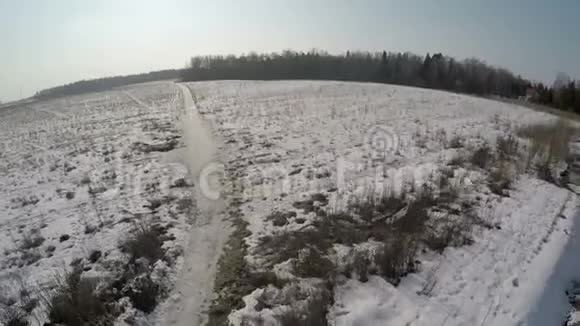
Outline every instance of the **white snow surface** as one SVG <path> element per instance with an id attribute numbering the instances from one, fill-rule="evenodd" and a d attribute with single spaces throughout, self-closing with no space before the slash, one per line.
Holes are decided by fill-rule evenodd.
<path id="1" fill-rule="evenodd" d="M 36 102 L 0 110 L 0 205 L 2 209 L 0 213 L 0 304 L 17 298 L 22 288 L 37 292 L 36 288 L 50 289 L 54 284 L 56 275 L 63 275 L 73 260 L 82 258 L 90 270 L 84 273 L 92 276 L 107 277 L 110 272 L 119 272 L 121 261 L 126 260 L 118 247 L 136 225 L 145 221 L 155 221 L 166 228 L 173 239 L 165 242 L 164 247 L 174 263 L 169 268 L 160 261 L 154 265 L 156 273 L 169 272 L 167 282 L 174 283 L 183 260 L 181 255 L 189 237 L 193 206 L 190 180 L 175 187 L 176 181 L 188 178 L 188 169 L 182 153 L 185 148 L 178 123 L 183 111 L 183 92 L 173 83 L 164 82 L 134 85 L 110 91 Z M 175 149 L 168 151 L 141 151 L 138 143 L 154 145 L 175 144 Z M 44 310 L 40 307 L 33 311 L 30 322 L 34 325 L 45 322 Z M 95 263 L 88 262 L 87 258 L 93 250 L 100 250 L 103 256 Z M 169 199 L 166 203 L 153 210 L 148 208 L 150 200 Z M 25 239 L 45 239 L 31 248 L 25 248 Z"/>
<path id="2" fill-rule="evenodd" d="M 221 156 L 243 187 L 244 199 L 241 209 L 252 235 L 245 239 L 249 247 L 248 263 L 259 269 L 258 238 L 283 230 L 296 230 L 304 225 L 296 219 L 312 220 L 316 216 L 296 210 L 297 216 L 279 228 L 264 218 L 271 212 L 294 210 L 292 203 L 314 193 L 323 193 L 329 196 L 331 206 L 340 207 L 349 196 L 373 186 L 383 186 L 397 192 L 410 181 L 420 185 L 433 172 L 457 156 L 467 158 L 468 150 L 484 142 L 495 144 L 496 137 L 512 133 L 517 126 L 555 120 L 554 116 L 510 104 L 445 92 L 379 84 L 317 81 L 219 81 L 189 83 L 203 117 L 222 141 Z M 396 287 L 373 275 L 366 284 L 355 280 L 342 280 L 334 290 L 334 303 L 327 316 L 331 325 L 539 325 L 533 311 L 545 309 L 540 305 L 553 283 L 548 281 L 571 237 L 577 199 L 571 192 L 525 174 L 521 175 L 507 197 L 495 196 L 485 185 L 483 171 L 467 171 L 459 169 L 454 172 L 463 184 L 463 195 L 476 199 L 481 216 L 494 228 L 475 227 L 473 231 L 474 244 L 445 249 L 442 254 L 426 251 L 419 255 L 420 271 L 409 275 Z M 271 309 L 254 309 L 256 299 L 263 291 L 257 290 L 245 298 L 246 307 L 230 314 L 230 322 L 235 325 L 260 318 L 267 325 L 277 325 Z M 543 322 L 558 324 L 565 318 L 567 305 L 557 309 L 560 299 Z M 460 149 L 445 146 L 455 135 L 464 141 Z M 284 262 L 273 269 L 281 277 L 288 276 Z M 547 299 L 565 296 L 560 286 Z"/>

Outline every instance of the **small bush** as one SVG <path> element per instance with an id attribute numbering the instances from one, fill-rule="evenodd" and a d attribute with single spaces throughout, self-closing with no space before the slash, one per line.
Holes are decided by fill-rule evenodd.
<path id="1" fill-rule="evenodd" d="M 380 275 L 384 277 L 389 282 L 394 285 L 398 285 L 402 277 L 415 270 L 415 256 L 417 249 L 417 243 L 414 238 L 407 236 L 402 236 L 385 241 L 380 249 L 376 253 L 374 258 L 376 266 L 378 266 Z"/>
<path id="2" fill-rule="evenodd" d="M 500 115 L 498 114 L 494 114 L 491 118 L 490 120 L 494 125 L 499 126 L 501 121 Z"/>
<path id="3" fill-rule="evenodd" d="M 302 209 L 303 213 L 307 213 L 314 212 L 318 214 L 322 211 L 321 207 L 328 205 L 328 200 L 327 195 L 320 193 L 316 193 L 309 196 L 311 197 L 304 200 L 293 202 L 293 207 L 297 209 Z"/>
<path id="4" fill-rule="evenodd" d="M 499 136 L 496 140 L 496 150 L 498 154 L 498 159 L 501 161 L 513 161 L 518 159 L 519 155 L 519 143 L 517 138 L 510 134 L 506 136 Z"/>
<path id="5" fill-rule="evenodd" d="M 52 323 L 68 325 L 76 325 L 97 324 L 100 322 L 111 322 L 111 317 L 106 308 L 104 301 L 97 292 L 97 287 L 100 280 L 93 278 L 82 278 L 82 270 L 80 267 L 75 267 L 71 272 L 57 276 L 57 287 L 55 291 L 52 295 L 48 296 L 46 304 L 49 318 Z"/>
<path id="6" fill-rule="evenodd" d="M 289 223 L 289 219 L 290 219 L 297 216 L 296 212 L 286 212 L 274 211 L 267 217 L 266 218 L 267 221 L 272 221 L 273 225 L 276 226 L 283 226 Z"/>
<path id="7" fill-rule="evenodd" d="M 428 209 L 435 204 L 432 197 L 424 196 L 420 197 L 415 201 L 408 205 L 405 215 L 400 218 L 393 223 L 394 230 L 388 236 L 402 237 L 400 236 L 408 235 L 417 238 L 421 236 L 424 232 L 426 223 L 429 217 L 428 213 Z M 381 241 L 386 239 L 375 239 Z"/>
<path id="8" fill-rule="evenodd" d="M 553 123 L 544 123 L 529 125 L 518 128 L 516 132 L 518 136 L 529 140 L 528 149 L 528 157 L 527 168 L 531 167 L 535 161 L 539 160 L 544 166 L 548 166 L 553 163 L 566 160 L 569 155 L 569 143 L 573 136 L 578 133 L 578 129 L 574 127 L 566 120 L 561 119 Z"/>
<path id="9" fill-rule="evenodd" d="M 314 248 L 320 252 L 326 253 L 328 249 L 332 246 L 333 230 L 324 230 L 318 227 L 314 227 L 308 230 L 292 232 L 286 232 L 271 236 L 267 236 L 260 239 L 260 248 L 263 255 L 267 257 L 268 266 L 280 263 L 292 258 L 297 258 L 302 250 L 309 247 Z"/>
<path id="10" fill-rule="evenodd" d="M 485 169 L 493 159 L 493 156 L 490 148 L 487 144 L 483 144 L 475 150 L 471 157 L 470 161 L 473 165 L 483 169 Z"/>
<path id="11" fill-rule="evenodd" d="M 461 218 L 461 221 L 456 220 L 444 219 L 438 222 L 436 226 L 430 231 L 424 242 L 428 248 L 439 253 L 443 252 L 445 248 L 452 246 L 457 246 L 471 244 L 472 240 L 467 236 L 471 230 L 472 222 L 467 219 Z"/>
<path id="12" fill-rule="evenodd" d="M 328 259 L 320 254 L 317 249 L 308 248 L 303 251 L 299 258 L 295 261 L 294 265 L 294 269 L 297 276 L 301 277 L 305 277 L 326 278 L 334 271 L 334 266 L 332 262 Z"/>
<path id="13" fill-rule="evenodd" d="M 536 164 L 536 167 L 537 177 L 542 180 L 555 184 L 557 184 L 556 177 L 555 179 L 551 163 L 549 159 L 544 159 L 546 160 L 541 161 Z"/>
<path id="14" fill-rule="evenodd" d="M 453 149 L 462 148 L 464 144 L 462 139 L 457 135 L 455 135 L 449 142 L 448 147 Z"/>
<path id="15" fill-rule="evenodd" d="M 94 263 L 95 263 L 99 260 L 102 255 L 102 252 L 99 250 L 93 250 L 90 254 L 88 258 L 89 262 Z"/>
<path id="16" fill-rule="evenodd" d="M 98 228 L 96 226 L 88 224 L 85 224 L 84 229 L 84 234 L 91 234 L 96 232 Z"/>
<path id="17" fill-rule="evenodd" d="M 0 324 L 7 326 L 28 326 L 29 324 L 26 313 L 20 309 L 13 307 L 6 307 L 0 309 Z"/>
<path id="18" fill-rule="evenodd" d="M 279 289 L 283 288 L 288 282 L 288 281 L 278 278 L 274 272 L 270 271 L 266 272 L 257 272 L 249 274 L 249 282 L 253 287 L 258 288 L 262 288 L 271 285 Z"/>
<path id="19" fill-rule="evenodd" d="M 71 200 L 72 198 L 73 200 L 75 196 L 75 192 L 73 191 L 67 191 L 65 194 L 66 199 Z"/>
<path id="20" fill-rule="evenodd" d="M 353 264 L 353 268 L 357 276 L 359 281 L 364 283 L 368 281 L 368 267 L 370 263 L 369 259 L 364 255 L 361 253 L 357 252 L 354 257 Z"/>
<path id="21" fill-rule="evenodd" d="M 152 281 L 149 275 L 144 274 L 134 279 L 131 285 L 127 289 L 125 295 L 129 297 L 132 303 L 135 308 L 146 313 L 152 312 L 158 304 L 158 300 L 161 293 L 161 290 L 159 285 Z"/>
<path id="22" fill-rule="evenodd" d="M 554 164 L 568 160 L 570 155 L 569 150 L 569 144 L 573 136 L 578 133 L 578 129 L 574 127 L 566 120 L 561 119 L 553 123 L 548 123 L 525 126 L 518 129 L 518 136 L 529 139 L 528 147 L 528 154 L 526 168 L 529 170 L 535 167 L 538 178 L 557 184 L 559 179 L 553 174 Z"/>
<path id="23" fill-rule="evenodd" d="M 30 250 L 22 253 L 20 257 L 22 261 L 25 265 L 31 265 L 42 259 L 42 255 L 36 250 Z"/>
<path id="24" fill-rule="evenodd" d="M 23 238 L 20 248 L 24 250 L 27 250 L 39 247 L 44 243 L 45 239 L 41 236 L 35 233 L 28 235 Z"/>
<path id="25" fill-rule="evenodd" d="M 331 294 L 327 293 L 327 291 L 323 291 L 305 304 L 302 309 L 292 306 L 284 313 L 277 316 L 277 318 L 281 326 L 328 326 L 328 321 L 326 316 L 331 302 Z"/>
<path id="26" fill-rule="evenodd" d="M 454 172 L 453 170 L 443 170 L 441 175 L 439 177 L 439 191 L 438 198 L 435 200 L 441 205 L 450 203 L 455 201 L 459 198 L 460 194 L 460 188 L 458 182 L 453 182 Z"/>
<path id="27" fill-rule="evenodd" d="M 91 182 L 90 176 L 86 175 L 80 180 L 80 184 L 83 185 L 90 184 Z"/>
<path id="28" fill-rule="evenodd" d="M 445 130 L 446 129 L 439 129 L 435 134 L 435 140 L 439 143 L 443 145 L 445 147 L 447 147 L 447 134 Z"/>
<path id="29" fill-rule="evenodd" d="M 415 135 L 416 139 L 415 137 L 416 146 L 423 149 L 427 148 L 428 140 L 427 136 L 425 135 Z"/>
<path id="30" fill-rule="evenodd" d="M 154 226 L 148 223 L 142 223 L 137 225 L 131 237 L 121 243 L 121 249 L 125 252 L 129 254 L 131 263 L 140 258 L 146 258 L 151 265 L 164 256 L 164 251 L 162 247 L 163 243 L 162 238 L 163 230 L 159 227 Z"/>
<path id="31" fill-rule="evenodd" d="M 453 229 L 452 227 L 447 227 L 436 233 L 431 234 L 425 242 L 428 248 L 439 253 L 443 252 L 445 248 L 449 247 L 454 238 Z"/>
<path id="32" fill-rule="evenodd" d="M 513 134 L 509 134 L 505 136 L 498 136 L 496 140 L 496 150 L 498 154 L 498 159 L 506 161 L 511 160 L 518 157 L 519 151 L 519 143 L 516 137 L 515 138 Z"/>
<path id="33" fill-rule="evenodd" d="M 391 194 L 384 194 L 378 197 L 374 191 L 369 191 L 361 197 L 355 199 L 354 202 L 350 203 L 349 208 L 352 212 L 360 217 L 364 222 L 371 222 L 378 218 L 382 218 L 391 216 L 404 207 L 405 207 L 406 203 L 402 197 L 398 197 Z"/>
<path id="34" fill-rule="evenodd" d="M 36 298 L 30 298 L 22 302 L 22 309 L 27 313 L 31 313 L 38 305 L 39 300 Z"/>
<path id="35" fill-rule="evenodd" d="M 335 243 L 342 244 L 350 246 L 367 240 L 373 236 L 371 231 L 379 231 L 380 227 L 373 230 L 363 228 L 368 223 L 362 223 L 352 214 L 348 212 L 334 212 L 320 218 L 312 224 L 317 228 L 307 231 L 311 233 L 310 237 L 314 239 L 314 243 L 318 249 L 324 252 Z M 387 226 L 382 219 L 382 230 Z"/>
<path id="36" fill-rule="evenodd" d="M 490 173 L 488 179 L 488 185 L 491 191 L 496 194 L 504 196 L 506 194 L 505 191 L 511 188 L 514 181 L 515 175 L 511 169 L 511 165 L 507 162 L 499 162 L 493 169 Z"/>

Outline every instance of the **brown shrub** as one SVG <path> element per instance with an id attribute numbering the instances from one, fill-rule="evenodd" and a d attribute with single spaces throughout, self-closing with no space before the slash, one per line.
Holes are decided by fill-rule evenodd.
<path id="1" fill-rule="evenodd" d="M 443 252 L 445 248 L 452 246 L 458 246 L 471 244 L 472 240 L 469 236 L 473 222 L 470 220 L 463 217 L 456 217 L 455 221 L 448 218 L 441 219 L 429 232 L 424 242 L 428 248 L 439 253 Z"/>
<path id="2" fill-rule="evenodd" d="M 150 277 L 150 275 L 144 274 L 132 280 L 132 285 L 128 287 L 125 295 L 129 297 L 134 307 L 143 312 L 148 313 L 152 312 L 158 304 L 159 297 L 161 293 L 161 289 L 159 285 L 154 282 Z"/>
<path id="3" fill-rule="evenodd" d="M 40 246 L 44 243 L 45 239 L 37 233 L 32 233 L 30 234 L 25 236 L 22 240 L 20 247 L 22 250 L 26 250 L 36 248 Z"/>
<path id="4" fill-rule="evenodd" d="M 471 164 L 480 168 L 485 169 L 490 163 L 493 159 L 493 157 L 491 149 L 487 144 L 483 144 L 474 151 L 472 155 L 470 160 Z"/>
<path id="5" fill-rule="evenodd" d="M 372 222 L 374 219 L 392 215 L 404 207 L 407 204 L 402 196 L 396 196 L 393 194 L 383 194 L 379 196 L 373 191 L 367 191 L 363 196 L 356 198 L 353 202 L 349 204 L 349 210 L 361 218 L 364 222 Z"/>
<path id="6" fill-rule="evenodd" d="M 453 149 L 462 148 L 464 144 L 464 143 L 460 136 L 456 135 L 455 136 L 454 135 L 450 141 L 449 140 L 448 148 L 455 148 Z"/>
<path id="7" fill-rule="evenodd" d="M 48 310 L 48 316 L 51 322 L 66 325 L 79 325 L 92 324 L 102 322 L 111 322 L 111 317 L 102 297 L 100 297 L 97 291 L 99 280 L 95 278 L 82 278 L 82 268 L 78 267 L 71 271 L 57 277 L 57 287 L 55 293 L 46 297 L 46 303 Z"/>
<path id="8" fill-rule="evenodd" d="M 146 258 L 151 265 L 164 256 L 162 236 L 164 231 L 158 226 L 155 226 L 149 223 L 144 222 L 136 225 L 135 229 L 129 238 L 123 241 L 120 246 L 123 251 L 129 254 L 131 263 L 137 259 L 142 258 Z"/>
<path id="9" fill-rule="evenodd" d="M 277 316 L 278 321 L 280 322 L 281 326 L 328 326 L 328 321 L 326 316 L 329 308 L 332 303 L 331 294 L 326 291 L 322 291 L 322 292 L 306 303 L 303 307 L 299 308 L 295 306 L 290 306 L 286 312 Z"/>
<path id="10" fill-rule="evenodd" d="M 504 196 L 506 195 L 506 191 L 512 187 L 515 177 L 515 172 L 514 172 L 510 163 L 503 161 L 499 161 L 489 174 L 488 179 L 488 185 L 491 191 L 496 194 Z"/>
<path id="11" fill-rule="evenodd" d="M 506 136 L 499 136 L 496 140 L 496 149 L 498 156 L 498 160 L 503 161 L 517 161 L 519 157 L 519 143 L 516 137 L 510 134 Z"/>
<path id="12" fill-rule="evenodd" d="M 16 307 L 5 307 L 0 309 L 0 324 L 7 326 L 28 326 L 29 324 L 26 313 L 22 310 Z"/>
<path id="13" fill-rule="evenodd" d="M 578 129 L 570 124 L 570 122 L 564 119 L 559 119 L 558 121 L 550 123 L 542 123 L 529 125 L 518 128 L 516 132 L 518 136 L 529 140 L 528 149 L 528 169 L 536 159 L 545 163 L 550 164 L 554 162 L 563 161 L 569 156 L 569 144 L 572 137 L 578 133 Z"/>
<path id="14" fill-rule="evenodd" d="M 307 278 L 312 277 L 326 279 L 334 270 L 334 266 L 332 262 L 327 258 L 322 255 L 318 250 L 310 248 L 306 248 L 301 254 L 298 259 L 295 260 L 294 265 L 294 270 L 297 276 Z"/>
<path id="15" fill-rule="evenodd" d="M 368 281 L 368 279 L 370 260 L 364 254 L 357 252 L 354 257 L 353 264 L 353 268 L 357 276 L 359 281 L 364 283 Z"/>
<path id="16" fill-rule="evenodd" d="M 375 264 L 378 266 L 380 275 L 384 277 L 388 281 L 394 285 L 397 285 L 400 281 L 402 277 L 415 270 L 415 256 L 417 249 L 417 243 L 415 239 L 409 236 L 399 236 L 385 241 L 380 249 L 376 253 L 374 257 Z"/>

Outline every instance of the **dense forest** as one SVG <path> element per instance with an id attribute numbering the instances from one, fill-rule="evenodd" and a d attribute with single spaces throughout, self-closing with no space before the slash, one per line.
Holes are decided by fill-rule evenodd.
<path id="1" fill-rule="evenodd" d="M 181 70 L 164 70 L 134 75 L 107 77 L 99 79 L 85 80 L 79 81 L 69 84 L 42 90 L 36 93 L 34 97 L 39 99 L 52 98 L 73 95 L 91 92 L 103 91 L 112 89 L 116 87 L 138 83 L 179 78 L 181 74 Z"/>
<path id="2" fill-rule="evenodd" d="M 531 83 L 507 70 L 490 66 L 476 59 L 457 60 L 439 53 L 423 57 L 409 53 L 367 52 L 348 52 L 342 55 L 333 55 L 320 51 L 299 52 L 285 51 L 280 54 L 253 54 L 238 56 L 197 56 L 192 58 L 188 68 L 184 70 L 182 76 L 185 81 L 194 81 L 228 79 L 264 80 L 281 79 L 313 79 L 379 82 L 448 90 L 480 95 L 490 94 L 508 97 L 524 96 Z"/>

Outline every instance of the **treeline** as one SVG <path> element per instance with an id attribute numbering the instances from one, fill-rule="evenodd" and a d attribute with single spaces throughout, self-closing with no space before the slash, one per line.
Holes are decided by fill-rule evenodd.
<path id="1" fill-rule="evenodd" d="M 476 59 L 470 59 L 459 61 L 440 53 L 432 55 L 428 54 L 424 57 L 409 53 L 377 52 L 348 52 L 342 55 L 334 55 L 321 51 L 298 52 L 292 51 L 285 51 L 280 54 L 251 54 L 238 56 L 230 55 L 198 56 L 191 58 L 189 67 L 182 71 L 183 81 L 195 81 L 229 79 L 263 80 L 284 79 L 311 79 L 379 82 L 431 88 L 481 95 L 493 94 L 512 98 L 526 95 L 526 91 L 531 83 L 507 70 L 490 66 Z"/>
<path id="2" fill-rule="evenodd" d="M 119 76 L 109 77 L 97 79 L 79 81 L 65 85 L 42 90 L 36 93 L 34 97 L 40 99 L 52 98 L 79 94 L 91 92 L 106 91 L 118 87 L 137 83 L 180 78 L 181 74 L 181 70 L 170 69 L 172 70 L 165 70 L 133 75 Z"/>
<path id="3" fill-rule="evenodd" d="M 541 104 L 554 107 L 562 110 L 575 112 L 580 114 L 580 82 L 572 80 L 569 76 L 563 73 L 559 73 L 552 87 L 548 87 L 541 83 L 534 84 L 528 95 L 531 101 Z"/>

